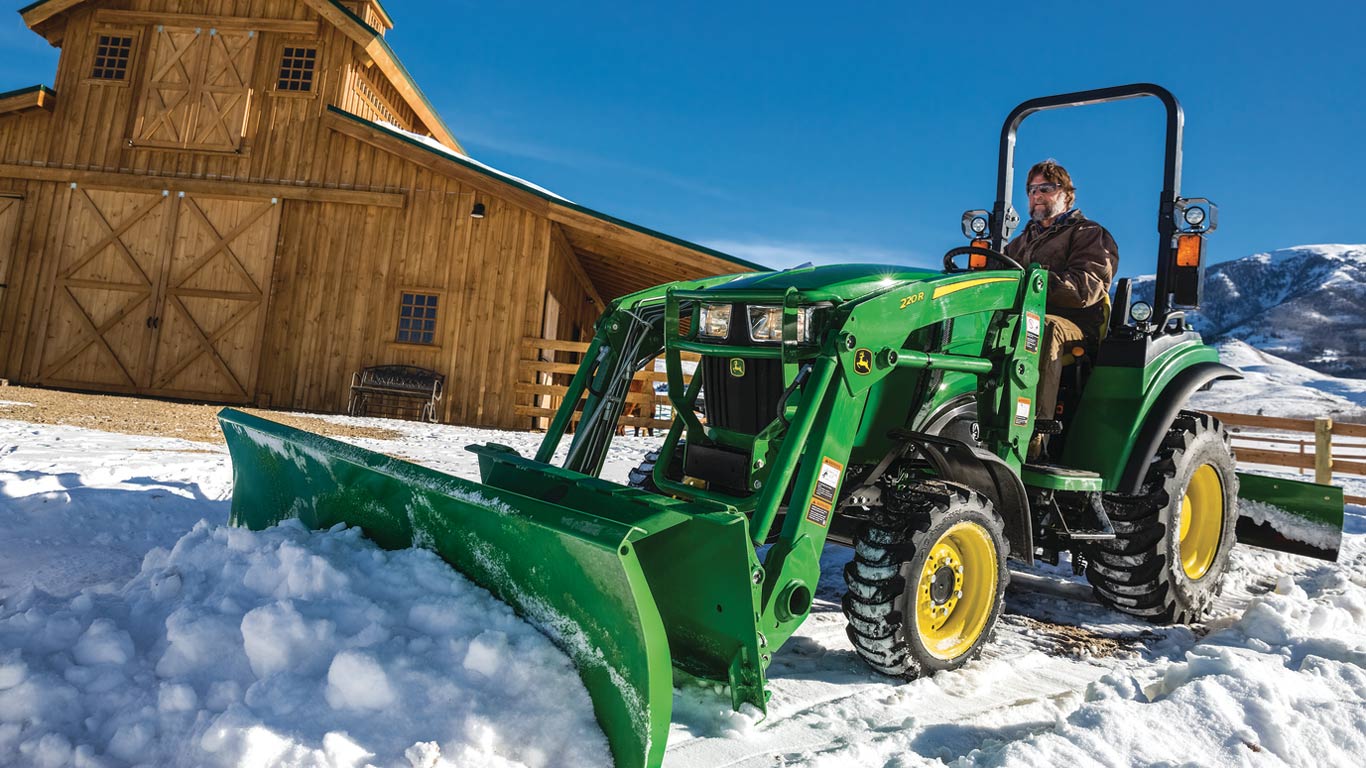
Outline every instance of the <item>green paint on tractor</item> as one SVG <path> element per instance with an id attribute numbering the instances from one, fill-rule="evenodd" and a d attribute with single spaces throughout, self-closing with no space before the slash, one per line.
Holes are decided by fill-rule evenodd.
<path id="1" fill-rule="evenodd" d="M 383 547 L 426 546 L 544 630 L 576 663 L 618 766 L 658 766 L 664 757 L 675 673 L 725 683 L 733 705 L 767 709 L 766 673 L 774 657 L 811 612 L 823 551 L 832 543 L 854 547 L 843 605 L 854 650 L 875 670 L 908 679 L 969 663 L 989 640 L 1003 604 L 1008 560 L 1026 563 L 1068 554 L 1105 606 L 1161 622 L 1197 620 L 1210 607 L 1237 533 L 1259 545 L 1335 559 L 1343 521 L 1341 489 L 1236 473 L 1226 434 L 1215 419 L 1186 408 L 1191 392 L 1236 374 L 1187 325 L 1181 308 L 1198 304 L 1198 291 L 1173 268 L 1160 267 L 1156 313 L 1130 312 L 1127 282 L 1120 282 L 1108 336 L 1064 375 L 1062 425 L 1041 461 L 1027 461 L 1039 364 L 1038 319 L 1046 315 L 1047 271 L 1000 255 L 1009 217 L 983 211 L 994 246 L 950 250 L 943 272 L 851 263 L 668 284 L 617 299 L 608 309 L 535 458 L 498 445 L 475 446 L 482 481 L 472 482 L 228 409 L 220 415 L 234 467 L 233 523 L 259 529 L 293 517 L 315 528 L 354 524 Z M 671 429 L 630 487 L 599 478 L 635 373 L 663 356 L 674 417 Z M 1171 98 L 1157 86 L 1127 86 L 1026 102 L 1016 113 L 1144 95 Z M 723 333 L 699 336 L 703 307 L 726 307 L 730 320 Z M 1183 200 L 1170 182 L 1160 230 L 1174 237 Z M 963 271 L 953 259 L 968 252 L 988 255 L 988 268 Z M 1013 112 L 1001 167 L 1010 167 L 1017 116 Z M 686 386 L 682 353 L 702 355 Z M 1254 517 L 1239 521 L 1239 492 Z M 567 440 L 567 455 L 558 467 L 550 459 Z M 1009 194 L 998 194 L 997 212 L 1009 210 Z"/>

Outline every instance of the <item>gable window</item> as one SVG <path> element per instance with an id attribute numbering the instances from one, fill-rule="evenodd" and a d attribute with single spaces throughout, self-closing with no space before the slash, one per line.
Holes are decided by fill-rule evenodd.
<path id="1" fill-rule="evenodd" d="M 436 343 L 436 326 L 439 294 L 403 291 L 401 295 L 399 321 L 396 341 L 400 343 L 424 344 L 431 345 Z"/>
<path id="2" fill-rule="evenodd" d="M 276 90 L 288 92 L 311 92 L 313 83 L 317 53 L 317 48 L 287 46 L 283 48 Z"/>
<path id="3" fill-rule="evenodd" d="M 134 41 L 134 37 L 120 34 L 98 34 L 96 40 L 95 53 L 89 79 L 104 81 L 126 81 L 129 63 Z"/>

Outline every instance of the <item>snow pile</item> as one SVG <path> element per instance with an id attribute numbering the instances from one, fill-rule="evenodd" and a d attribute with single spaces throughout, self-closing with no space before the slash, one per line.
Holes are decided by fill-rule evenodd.
<path id="1" fill-rule="evenodd" d="M 976 755 L 975 764 L 1039 764 L 1095 761 L 1134 765 L 1189 761 L 1201 764 L 1242 764 L 1269 760 L 1292 765 L 1354 765 L 1366 749 L 1366 572 L 1359 563 L 1351 570 L 1326 569 L 1298 585 L 1290 576 L 1282 576 L 1274 592 L 1252 600 L 1240 617 L 1215 623 L 1216 629 L 1146 687 L 1137 676 L 1110 674 L 1087 689 L 1084 703 L 1038 734 Z"/>
<path id="2" fill-rule="evenodd" d="M 610 764 L 609 752 L 582 684 L 568 659 L 542 635 L 426 550 L 384 552 L 362 538 L 358 529 L 311 532 L 293 520 L 261 533 L 199 523 L 169 551 L 159 548 L 147 553 L 139 573 L 120 590 L 90 589 L 64 600 L 31 588 L 9 597 L 0 611 L 0 765 L 358 766 L 364 764 L 527 766 Z"/>

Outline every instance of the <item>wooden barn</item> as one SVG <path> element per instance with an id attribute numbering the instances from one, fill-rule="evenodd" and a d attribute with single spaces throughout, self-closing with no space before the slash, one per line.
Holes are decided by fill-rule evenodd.
<path id="1" fill-rule="evenodd" d="M 393 22 L 376 0 L 41 0 L 19 11 L 28 27 L 62 50 L 53 85 L 0 92 L 0 376 L 15 383 L 332 412 L 345 411 L 354 372 L 373 365 L 404 364 L 440 372 L 447 382 L 437 418 L 449 422 L 524 429 L 536 395 L 518 377 L 528 338 L 586 339 L 605 300 L 667 280 L 750 270 L 753 264 L 593 211 L 470 159 L 384 39 Z"/>

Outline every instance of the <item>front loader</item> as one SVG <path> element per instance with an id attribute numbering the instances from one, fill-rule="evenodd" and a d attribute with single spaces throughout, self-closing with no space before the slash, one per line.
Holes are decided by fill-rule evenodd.
<path id="1" fill-rule="evenodd" d="M 1138 85 L 1035 99 L 1014 110 L 1003 128 L 997 202 L 992 211 L 969 211 L 962 228 L 973 244 L 948 251 L 941 270 L 850 264 L 711 278 L 662 286 L 617 299 L 608 309 L 535 458 L 495 444 L 475 446 L 483 482 L 470 482 L 228 409 L 220 415 L 234 464 L 233 523 L 258 529 L 295 516 L 311 526 L 357 525 L 384 547 L 427 546 L 538 625 L 575 660 L 618 765 L 659 765 L 664 754 L 675 671 L 728 684 L 732 706 L 766 709 L 765 675 L 773 657 L 810 613 L 827 543 L 853 546 L 843 607 L 855 651 L 880 673 L 907 678 L 959 667 L 981 653 L 1001 613 L 1011 560 L 1026 564 L 1067 553 L 1105 606 L 1161 622 L 1195 622 L 1210 608 L 1237 535 L 1260 545 L 1335 559 L 1344 505 L 1340 488 L 1237 474 L 1227 435 L 1216 419 L 1186 408 L 1191 393 L 1236 373 L 1186 325 L 1184 312 L 1199 305 L 1202 239 L 1215 223 L 1213 203 L 1179 196 L 1181 111 L 1171 93 L 1154 85 Z M 1125 281 L 1119 286 L 1107 335 L 1095 348 L 1075 348 L 1056 414 L 1037 415 L 1034 405 L 1048 287 L 1044 268 L 1016 263 L 1000 251 L 1017 219 L 1010 204 L 1015 130 L 1033 111 L 1137 97 L 1159 97 L 1168 113 L 1156 296 L 1152 305 L 1131 302 Z M 660 448 L 625 487 L 599 478 L 633 375 L 663 356 L 674 421 Z M 1039 461 L 1025 460 L 1039 418 L 1064 425 Z M 1239 495 L 1256 501 L 1256 519 L 1239 520 Z M 685 381 L 684 352 L 701 356 L 690 382 Z M 570 443 L 559 467 L 551 462 L 566 438 Z"/>

